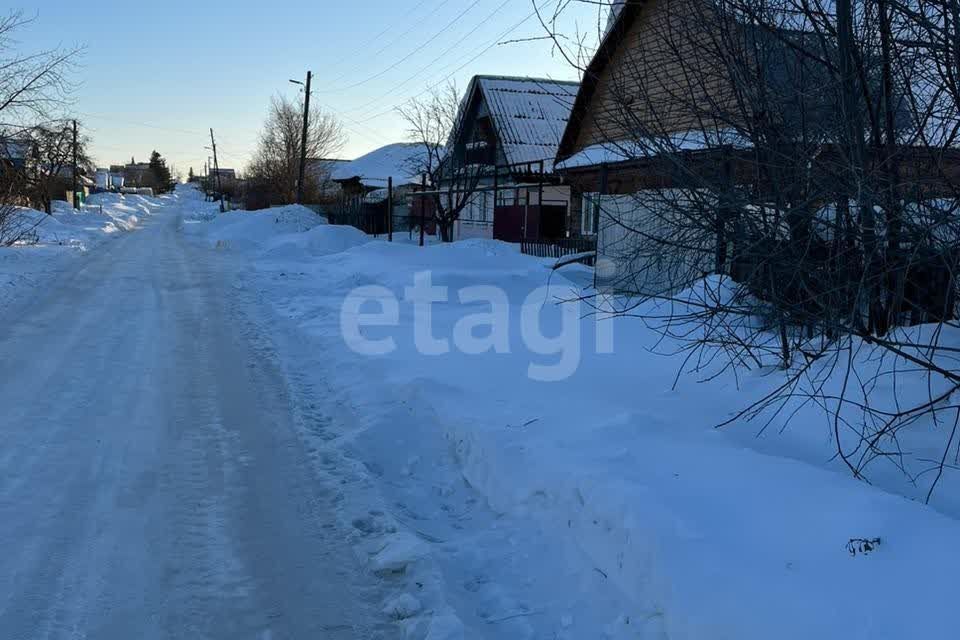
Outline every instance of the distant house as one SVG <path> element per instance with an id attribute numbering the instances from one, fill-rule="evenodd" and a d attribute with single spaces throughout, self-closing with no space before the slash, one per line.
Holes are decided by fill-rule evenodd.
<path id="1" fill-rule="evenodd" d="M 11 138 L 6 138 L 0 137 L 0 171 L 9 170 L 20 171 L 26 169 L 30 157 L 33 144 L 31 141 Z"/>
<path id="2" fill-rule="evenodd" d="M 34 144 L 28 140 L 0 137 L 0 178 L 2 187 L 17 186 L 11 183 L 26 181 L 26 172 L 30 163 Z"/>
<path id="3" fill-rule="evenodd" d="M 109 190 L 111 186 L 110 173 L 109 168 L 97 168 L 95 172 L 95 185 L 97 189 L 104 191 Z"/>
<path id="4" fill-rule="evenodd" d="M 336 164 L 332 172 L 332 180 L 340 185 L 344 200 L 348 202 L 360 202 L 366 194 L 387 187 L 389 178 L 393 178 L 394 187 L 418 184 L 420 179 L 418 169 L 424 155 L 423 147 L 416 143 L 395 143 L 377 149 L 349 162 Z"/>
<path id="5" fill-rule="evenodd" d="M 23 204 L 30 204 L 23 188 L 27 180 L 27 172 L 31 164 L 34 147 L 32 141 L 0 137 L 0 189 L 10 189 L 15 199 Z"/>
<path id="6" fill-rule="evenodd" d="M 118 190 L 124 188 L 125 176 L 125 165 L 111 165 L 108 170 L 109 178 L 109 188 L 113 190 Z"/>
<path id="7" fill-rule="evenodd" d="M 454 238 L 484 237 L 516 242 L 523 240 L 556 239 L 567 236 L 570 193 L 555 174 L 553 163 L 576 96 L 579 83 L 538 78 L 479 75 L 473 78 L 462 101 L 458 121 L 452 133 L 448 147 L 460 166 L 483 167 L 480 185 L 462 212 L 454 230 Z"/>
<path id="8" fill-rule="evenodd" d="M 149 163 L 138 163 L 133 162 L 123 167 L 122 173 L 124 178 L 122 186 L 135 188 L 146 187 L 156 187 L 156 179 L 150 167 Z"/>
<path id="9" fill-rule="evenodd" d="M 225 183 L 228 181 L 232 182 L 237 180 L 237 174 L 235 169 L 227 168 L 218 168 L 210 169 L 208 176 L 215 181 L 219 179 L 221 183 Z"/>
<path id="10" fill-rule="evenodd" d="M 387 191 L 389 181 L 392 177 L 394 190 L 393 197 L 394 229 L 409 229 L 411 212 L 415 209 L 411 194 L 420 187 L 422 179 L 419 169 L 423 166 L 425 154 L 423 146 L 416 143 L 395 143 L 377 149 L 350 162 L 335 164 L 330 177 L 339 187 L 340 191 L 335 215 L 350 220 L 368 233 L 382 233 L 386 229 Z"/>
<path id="11" fill-rule="evenodd" d="M 333 174 L 337 168 L 350 163 L 349 160 L 321 158 L 311 158 L 307 160 L 306 172 L 309 180 L 317 186 L 317 194 L 318 204 L 327 204 L 337 202 L 341 191 L 340 184 L 334 181 Z"/>

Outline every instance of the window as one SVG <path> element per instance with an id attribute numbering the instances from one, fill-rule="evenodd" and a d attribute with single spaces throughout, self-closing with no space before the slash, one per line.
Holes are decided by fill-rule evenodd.
<path id="1" fill-rule="evenodd" d="M 581 207 L 581 233 L 584 235 L 594 235 L 596 227 L 596 206 L 599 201 L 599 193 L 582 194 Z"/>

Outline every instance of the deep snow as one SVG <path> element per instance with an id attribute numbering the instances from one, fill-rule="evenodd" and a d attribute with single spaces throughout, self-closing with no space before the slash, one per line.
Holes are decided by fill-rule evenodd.
<path id="1" fill-rule="evenodd" d="M 296 207 L 223 214 L 188 187 L 162 199 L 105 198 L 78 214 L 60 207 L 45 223 L 37 246 L 0 249 L 0 274 L 7 331 L 0 335 L 6 378 L 0 388 L 5 444 L 0 462 L 0 543 L 19 552 L 0 557 L 0 628 L 24 637 L 250 637 L 559 638 L 936 638 L 953 636 L 951 580 L 960 568 L 960 476 L 949 467 L 930 507 L 922 504 L 929 476 L 912 485 L 893 465 L 872 468 L 873 487 L 851 478 L 835 459 L 831 426 L 814 406 L 801 407 L 791 424 L 741 421 L 719 431 L 713 427 L 779 382 L 774 369 L 713 378 L 709 369 L 673 382 L 684 357 L 657 333 L 629 317 L 601 324 L 554 301 L 577 295 L 591 280 L 590 270 L 576 265 L 551 273 L 550 262 L 521 255 L 513 246 L 482 240 L 426 247 L 382 242 Z M 464 318 L 490 306 L 455 296 L 467 286 L 498 286 L 510 326 L 499 352 L 423 354 L 413 329 L 416 310 L 404 295 L 425 272 L 454 297 L 434 306 L 432 338 L 456 338 Z M 359 338 L 392 341 L 396 349 L 381 356 L 359 355 L 343 333 L 343 322 L 397 298 L 397 326 L 365 326 Z M 944 442 L 943 426 L 920 422 L 905 435 L 905 465 L 917 472 Z M 891 403 L 926 392 L 923 381 L 904 374 L 896 386 L 881 377 L 876 393 Z M 525 340 L 523 317 L 542 317 L 542 341 Z M 361 309 L 343 305 L 358 286 L 376 294 Z M 890 367 L 866 349 L 857 354 L 862 369 Z M 870 553 L 849 553 L 848 542 L 881 539 Z M 565 321 L 577 339 L 559 344 L 549 339 Z M 572 362 L 572 375 L 545 376 Z"/>
<path id="2" fill-rule="evenodd" d="M 30 295 L 39 287 L 45 287 L 60 271 L 70 268 L 73 260 L 82 260 L 89 250 L 134 229 L 151 216 L 154 207 L 168 201 L 169 197 L 151 198 L 104 193 L 91 196 L 86 206 L 78 211 L 62 201 L 54 201 L 52 216 L 39 211 L 23 208 L 18 210 L 31 227 L 35 225 L 36 236 L 31 244 L 4 249 L 0 248 L 0 305 L 9 305 L 19 296 Z"/>
<path id="3" fill-rule="evenodd" d="M 242 267 L 231 253 L 198 247 L 183 237 L 183 216 L 206 218 L 211 206 L 189 192 L 138 204 L 138 229 L 101 243 L 103 223 L 116 218 L 89 211 L 63 222 L 68 213 L 59 211 L 54 219 L 83 241 L 87 251 L 41 246 L 50 275 L 0 310 L 0 435 L 0 637 L 15 639 L 161 640 L 170 638 L 278 640 L 282 638 L 392 638 L 381 609 L 386 595 L 351 553 L 335 515 L 352 475 L 349 468 L 333 468 L 322 478 L 316 471 L 319 456 L 301 439 L 301 428 L 321 437 L 333 408 L 324 396 L 299 391 L 296 402 L 271 346 L 247 317 L 244 293 L 233 288 L 233 274 Z M 38 248 L 0 249 L 22 266 L 34 263 Z M 105 205 L 105 212 L 128 206 L 130 198 Z"/>
<path id="4" fill-rule="evenodd" d="M 403 638 L 461 638 L 887 638 L 950 637 L 954 631 L 950 583 L 960 567 L 954 544 L 960 537 L 960 477 L 949 469 L 931 507 L 918 503 L 927 487 L 913 486 L 895 469 L 878 468 L 874 487 L 850 478 L 835 459 L 830 424 L 814 407 L 805 407 L 785 430 L 776 422 L 758 436 L 760 424 L 741 422 L 717 431 L 715 425 L 779 383 L 776 372 L 762 371 L 711 379 L 709 370 L 673 383 L 684 356 L 654 354 L 671 350 L 658 333 L 629 318 L 613 321 L 613 353 L 602 353 L 611 328 L 577 312 L 576 372 L 560 381 L 540 382 L 530 373 L 574 356 L 531 347 L 520 336 L 524 309 L 542 314 L 547 334 L 564 320 L 555 299 L 569 299 L 592 279 L 586 267 L 569 267 L 552 275 L 547 261 L 522 256 L 509 244 L 474 241 L 424 248 L 375 240 L 348 228 L 316 225 L 305 231 L 289 228 L 269 212 L 235 213 L 185 228 L 204 246 L 234 252 L 249 266 L 237 275 L 238 287 L 252 298 L 289 377 L 338 399 L 329 432 L 311 439 L 329 467 L 351 465 L 360 480 L 346 487 L 338 518 L 353 528 L 353 548 L 392 592 L 383 604 Z M 494 285 L 504 290 L 510 322 L 509 353 L 423 355 L 415 346 L 414 307 L 403 294 L 424 271 L 453 292 L 475 285 Z M 343 340 L 343 301 L 358 287 L 378 287 L 380 299 L 399 298 L 397 327 L 367 327 L 363 338 L 392 339 L 397 348 L 387 355 L 360 356 Z M 433 335 L 451 338 L 463 317 L 487 307 L 456 301 L 434 305 Z M 944 440 L 935 425 L 918 424 L 914 431 L 919 461 Z M 851 555 L 847 543 L 857 538 L 882 540 L 871 553 Z M 881 393 L 914 393 L 918 390 L 881 389 Z"/>

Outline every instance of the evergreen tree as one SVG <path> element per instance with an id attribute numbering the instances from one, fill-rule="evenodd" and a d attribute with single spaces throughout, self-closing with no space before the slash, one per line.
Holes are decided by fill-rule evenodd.
<path id="1" fill-rule="evenodd" d="M 173 184 L 171 173 L 166 164 L 166 162 L 158 152 L 154 150 L 151 155 L 149 163 L 150 170 L 153 176 L 157 192 L 162 193 L 170 191 Z"/>
<path id="2" fill-rule="evenodd" d="M 194 182 L 195 180 L 195 175 L 192 166 L 189 168 L 188 177 L 188 182 Z"/>

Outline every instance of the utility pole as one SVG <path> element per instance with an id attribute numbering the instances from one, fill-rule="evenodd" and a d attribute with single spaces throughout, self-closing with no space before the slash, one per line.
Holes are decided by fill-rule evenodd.
<path id="1" fill-rule="evenodd" d="M 420 199 L 420 227 L 419 246 L 424 247 L 424 236 L 425 232 L 424 230 L 426 217 L 425 216 L 426 201 L 424 200 L 425 196 L 421 194 Z M 421 174 L 421 192 L 426 192 L 426 174 L 425 172 Z"/>
<path id="2" fill-rule="evenodd" d="M 72 185 L 73 193 L 72 201 L 75 209 L 79 209 L 78 186 L 78 132 L 77 121 L 73 119 L 73 181 Z"/>
<path id="3" fill-rule="evenodd" d="M 210 132 L 214 164 L 214 169 L 216 173 L 218 194 L 219 194 L 220 208 L 221 213 L 225 212 L 223 194 L 216 149 L 216 147 L 213 129 L 211 127 Z"/>
<path id="4" fill-rule="evenodd" d="M 309 115 L 311 91 L 312 72 L 308 71 L 306 76 L 304 105 L 303 124 L 301 144 L 301 152 L 297 190 L 297 204 L 303 204 L 303 198 L 307 152 L 309 121 Z M 290 80 L 291 83 L 298 84 L 304 84 L 298 81 Z"/>
<path id="5" fill-rule="evenodd" d="M 394 212 L 393 199 L 393 180 L 392 176 L 388 178 L 387 224 L 388 238 L 389 243 L 393 241 L 393 216 Z"/>

